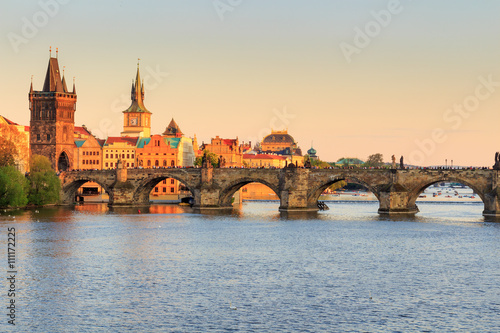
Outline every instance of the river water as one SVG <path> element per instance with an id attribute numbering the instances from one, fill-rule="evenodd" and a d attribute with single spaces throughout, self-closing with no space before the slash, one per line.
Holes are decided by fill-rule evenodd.
<path id="1" fill-rule="evenodd" d="M 377 214 L 378 202 L 331 202 L 329 211 L 309 214 L 279 214 L 277 202 L 247 202 L 231 213 L 198 214 L 189 208 L 172 205 L 155 205 L 138 213 L 137 209 L 108 209 L 105 204 L 84 205 L 71 208 L 48 208 L 32 211 L 3 212 L 0 218 L 2 228 L 1 251 L 4 255 L 3 272 L 7 275 L 7 227 L 14 227 L 16 232 L 16 327 L 7 324 L 8 282 L 1 284 L 4 303 L 0 331 L 33 332 L 381 332 L 400 332 L 500 331 L 500 223 L 482 218 L 482 203 L 419 203 L 420 213 L 415 217 L 384 217 Z"/>

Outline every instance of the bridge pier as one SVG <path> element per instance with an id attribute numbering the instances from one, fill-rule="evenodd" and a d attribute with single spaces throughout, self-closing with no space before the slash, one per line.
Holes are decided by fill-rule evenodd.
<path id="1" fill-rule="evenodd" d="M 483 216 L 487 216 L 500 217 L 500 188 L 497 187 L 497 188 L 490 192 L 485 194 L 484 198 L 483 199 L 484 205 Z"/>
<path id="2" fill-rule="evenodd" d="M 308 189 L 309 191 L 309 185 L 310 169 L 294 168 L 284 168 L 279 176 L 280 190 L 280 204 L 279 211 L 284 212 L 309 211 L 318 211 L 316 200 L 312 203 L 310 203 Z"/>
<path id="3" fill-rule="evenodd" d="M 379 193 L 379 201 L 380 205 L 378 211 L 379 214 L 387 214 L 391 215 L 402 214 L 406 214 L 413 215 L 419 212 L 418 208 L 414 202 L 412 204 L 411 198 L 408 191 L 401 185 L 396 183 L 397 184 L 391 184 L 389 185 Z"/>

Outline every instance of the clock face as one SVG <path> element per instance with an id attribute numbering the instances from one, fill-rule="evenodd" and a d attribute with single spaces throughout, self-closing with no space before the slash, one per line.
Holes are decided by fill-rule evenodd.
<path id="1" fill-rule="evenodd" d="M 137 125 L 137 118 L 130 118 L 130 125 L 135 126 Z"/>

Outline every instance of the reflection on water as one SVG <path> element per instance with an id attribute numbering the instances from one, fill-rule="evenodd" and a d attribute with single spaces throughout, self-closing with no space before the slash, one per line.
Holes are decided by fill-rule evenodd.
<path id="1" fill-rule="evenodd" d="M 98 204 L 1 212 L 0 225 L 15 226 L 19 245 L 16 259 L 19 265 L 19 322 L 18 331 L 34 332 L 153 331 L 259 331 L 273 332 L 308 331 L 499 331 L 500 279 L 497 254 L 500 250 L 500 225 L 481 216 L 483 204 L 419 203 L 420 213 L 415 216 L 379 216 L 377 202 L 331 202 L 329 211 L 284 214 L 278 211 L 279 202 L 245 202 L 235 210 L 200 212 L 185 206 L 159 205 L 138 208 L 114 207 Z M 236 311 L 229 308 L 230 302 L 237 307 Z M 1 247 L 6 249 L 5 236 Z"/>

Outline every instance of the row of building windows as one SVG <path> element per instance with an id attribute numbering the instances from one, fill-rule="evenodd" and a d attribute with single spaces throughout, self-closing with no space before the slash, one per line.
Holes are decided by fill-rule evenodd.
<path id="1" fill-rule="evenodd" d="M 166 193 L 167 192 L 167 188 L 166 187 L 162 187 L 162 192 Z M 159 188 L 157 187 L 155 187 L 154 190 L 155 193 L 158 193 L 159 192 Z M 175 190 L 172 186 L 170 189 L 171 194 L 172 193 L 176 192 L 175 191 Z"/>
<path id="2" fill-rule="evenodd" d="M 104 154 L 106 159 L 111 158 L 120 158 L 120 154 Z M 123 159 L 126 158 L 128 159 L 132 158 L 132 159 L 136 156 L 133 154 L 121 154 L 121 158 Z M 109 155 L 109 157 L 107 156 Z"/>
<path id="3" fill-rule="evenodd" d="M 99 160 L 84 160 L 83 159 L 82 164 L 90 164 L 95 165 L 95 164 L 99 165 L 99 163 L 100 165 Z"/>
<path id="4" fill-rule="evenodd" d="M 86 156 L 91 155 L 95 155 L 99 156 L 99 151 L 96 152 L 96 151 L 91 152 L 87 151 L 82 151 L 82 155 L 88 155 Z"/>
<path id="5" fill-rule="evenodd" d="M 114 168 L 112 167 L 117 167 L 117 165 L 118 163 L 109 162 L 111 163 L 106 162 L 105 165 L 105 167 L 109 167 Z M 126 165 L 126 167 L 132 167 L 132 168 L 134 167 L 134 163 L 131 163 L 127 162 Z"/>
<path id="6" fill-rule="evenodd" d="M 155 160 L 154 162 L 154 166 L 158 167 L 160 166 L 160 162 L 159 160 Z M 168 165 L 168 164 L 167 160 L 163 160 L 162 165 L 163 167 L 167 167 Z M 148 160 L 146 164 L 147 164 L 148 167 L 151 167 L 152 165 L 152 161 L 150 160 Z M 170 161 L 170 166 L 175 166 L 175 161 L 173 160 Z M 144 163 L 142 160 L 140 160 L 139 163 L 142 167 Z"/>

